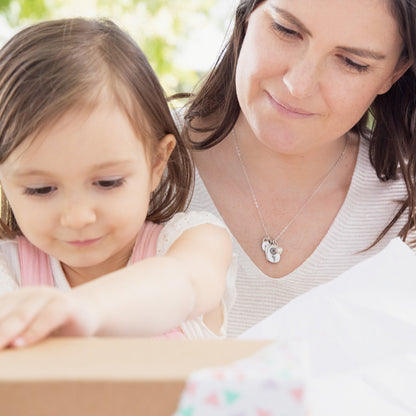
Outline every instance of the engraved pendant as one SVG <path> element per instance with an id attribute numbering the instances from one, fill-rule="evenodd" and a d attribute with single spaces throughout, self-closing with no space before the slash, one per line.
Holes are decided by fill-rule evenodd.
<path id="1" fill-rule="evenodd" d="M 280 260 L 280 256 L 283 250 L 282 248 L 278 246 L 278 242 L 267 237 L 265 237 L 262 242 L 262 250 L 264 251 L 266 259 L 271 263 L 278 263 Z"/>

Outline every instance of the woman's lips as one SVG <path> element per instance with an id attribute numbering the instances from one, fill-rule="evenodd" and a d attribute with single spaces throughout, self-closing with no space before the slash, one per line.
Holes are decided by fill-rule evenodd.
<path id="1" fill-rule="evenodd" d="M 308 118 L 313 116 L 317 113 L 312 113 L 306 110 L 299 108 L 293 107 L 285 103 L 279 101 L 271 95 L 269 93 L 267 94 L 271 102 L 272 106 L 276 109 L 281 113 L 289 117 L 296 118 Z"/>

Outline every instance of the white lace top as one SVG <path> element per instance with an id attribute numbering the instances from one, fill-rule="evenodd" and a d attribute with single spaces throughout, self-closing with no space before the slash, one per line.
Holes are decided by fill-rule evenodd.
<path id="1" fill-rule="evenodd" d="M 216 225 L 225 228 L 224 223 L 212 214 L 207 212 L 198 212 L 190 211 L 186 213 L 178 213 L 169 221 L 164 226 L 158 237 L 157 248 L 157 256 L 164 255 L 170 247 L 180 236 L 185 231 L 190 228 L 207 223 Z M 233 303 L 235 296 L 235 286 L 236 260 L 234 258 L 227 275 L 227 281 L 226 290 L 223 299 L 223 323 L 219 335 L 214 334 L 204 323 L 201 316 L 193 320 L 186 321 L 181 327 L 186 337 L 190 339 L 219 338 L 225 338 L 229 311 Z M 20 286 L 20 269 L 17 245 L 16 241 L 12 240 L 0 240 L 0 295 L 16 289 Z M 71 290 L 60 263 L 57 259 L 50 257 L 51 266 L 55 282 L 55 287 L 67 291 Z"/>

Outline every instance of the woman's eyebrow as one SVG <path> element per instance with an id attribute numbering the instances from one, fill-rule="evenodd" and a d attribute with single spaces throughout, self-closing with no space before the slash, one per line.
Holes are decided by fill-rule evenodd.
<path id="1" fill-rule="evenodd" d="M 350 47 L 339 46 L 337 49 L 339 49 L 345 52 L 353 54 L 360 57 L 369 59 L 378 60 L 382 60 L 386 58 L 382 53 L 380 53 L 370 50 L 358 48 Z"/>
<path id="2" fill-rule="evenodd" d="M 280 15 L 286 20 L 295 26 L 302 32 L 312 37 L 311 33 L 302 22 L 301 22 L 293 15 L 289 12 L 276 6 L 271 6 L 274 11 Z"/>
<path id="3" fill-rule="evenodd" d="M 381 60 L 385 59 L 385 55 L 381 53 L 375 51 L 364 49 L 344 46 L 340 46 L 336 48 L 345 52 L 353 54 L 362 58 L 377 60 Z M 286 10 L 275 6 L 271 6 L 274 11 L 281 16 L 290 23 L 297 27 L 300 31 L 312 37 L 312 34 L 308 28 L 292 14 Z"/>

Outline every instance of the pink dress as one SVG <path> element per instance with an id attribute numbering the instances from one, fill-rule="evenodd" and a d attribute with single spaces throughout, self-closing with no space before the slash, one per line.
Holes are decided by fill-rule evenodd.
<path id="1" fill-rule="evenodd" d="M 21 286 L 55 286 L 55 283 L 51 266 L 48 255 L 29 242 L 25 237 L 19 236 L 17 238 L 21 277 Z M 157 224 L 150 222 L 145 222 L 139 232 L 135 244 L 130 261 L 133 263 L 156 255 L 157 242 L 159 234 L 164 225 Z M 185 336 L 180 328 L 176 328 L 161 335 L 166 338 L 184 338 Z"/>

